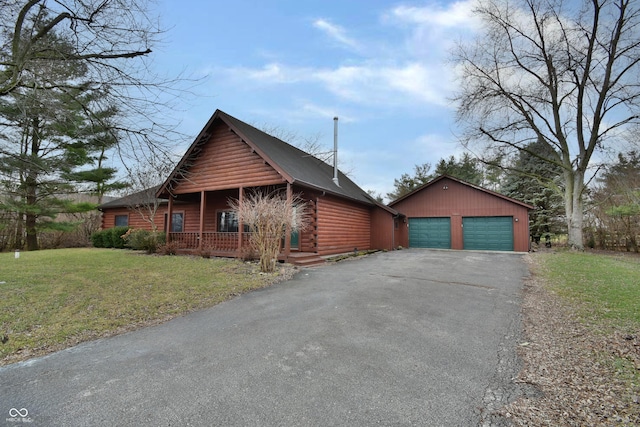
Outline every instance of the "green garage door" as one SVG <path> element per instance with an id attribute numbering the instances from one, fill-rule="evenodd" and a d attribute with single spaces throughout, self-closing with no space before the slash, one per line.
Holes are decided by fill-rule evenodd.
<path id="1" fill-rule="evenodd" d="M 490 250 L 513 251 L 513 217 L 463 217 L 463 233 L 464 249 L 481 250 Z"/>
<path id="2" fill-rule="evenodd" d="M 450 218 L 446 217 L 442 218 L 409 218 L 409 246 L 417 248 L 436 248 L 447 249 L 451 248 Z"/>

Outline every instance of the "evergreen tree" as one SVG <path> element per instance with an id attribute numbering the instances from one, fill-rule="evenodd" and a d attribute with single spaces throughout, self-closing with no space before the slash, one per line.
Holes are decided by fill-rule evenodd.
<path id="1" fill-rule="evenodd" d="M 431 166 L 428 162 L 423 164 L 414 166 L 414 175 L 412 176 L 406 173 L 402 175 L 399 179 L 394 179 L 394 191 L 387 193 L 387 198 L 392 201 L 397 199 L 409 193 L 415 189 L 429 182 L 433 177 L 433 175 L 429 173 Z"/>
<path id="2" fill-rule="evenodd" d="M 466 151 L 458 162 L 454 156 L 450 156 L 448 160 L 442 159 L 438 162 L 435 171 L 435 176 L 444 175 L 448 175 L 476 185 L 483 185 L 484 175 L 481 164 Z"/>
<path id="3" fill-rule="evenodd" d="M 484 175 L 481 164 L 468 153 L 464 153 L 459 162 L 454 156 L 450 156 L 449 159 L 440 159 L 434 172 L 430 174 L 431 165 L 428 163 L 414 166 L 414 174 L 412 175 L 405 173 L 398 179 L 394 179 L 394 191 L 387 194 L 387 198 L 393 201 L 407 194 L 441 175 L 448 175 L 476 185 L 482 185 Z"/>
<path id="4" fill-rule="evenodd" d="M 520 151 L 517 158 L 513 164 L 505 169 L 505 176 L 501 188 L 502 193 L 508 196 L 535 206 L 535 210 L 530 213 L 530 232 L 532 240 L 538 243 L 543 236 L 564 233 L 566 232 L 563 199 L 558 183 L 561 182 L 562 172 L 561 168 L 543 159 L 551 157 L 550 148 L 547 144 L 533 143 L 528 146 L 526 151 Z"/>
<path id="5" fill-rule="evenodd" d="M 100 116 L 115 117 L 116 111 L 112 108 L 100 108 L 103 93 L 92 89 L 90 84 L 78 85 L 88 71 L 82 63 L 51 60 L 31 60 L 28 68 L 33 71 L 21 78 L 28 83 L 0 99 L 0 167 L 4 194 L 3 209 L 14 213 L 16 220 L 15 247 L 20 248 L 24 245 L 30 250 L 38 249 L 37 230 L 69 228 L 72 224 L 53 221 L 58 213 L 75 213 L 94 209 L 95 205 L 88 203 L 76 203 L 64 196 L 77 191 L 73 183 L 93 181 L 101 192 L 116 171 L 101 166 L 105 151 L 114 146 L 116 136 Z M 57 36 L 55 32 L 49 32 L 37 41 L 42 50 L 55 50 L 62 53 L 73 49 L 73 43 Z M 34 23 L 36 29 L 50 25 L 43 11 Z M 83 166 L 91 165 L 97 161 L 99 165 L 93 169 L 82 171 Z M 56 82 L 56 87 L 51 87 L 51 82 Z M 24 234 L 26 242 L 21 239 Z"/>

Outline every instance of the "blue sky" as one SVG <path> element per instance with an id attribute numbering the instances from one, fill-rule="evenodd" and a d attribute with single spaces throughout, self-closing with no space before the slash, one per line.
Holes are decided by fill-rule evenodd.
<path id="1" fill-rule="evenodd" d="M 435 163 L 441 158 L 460 154 L 461 149 L 456 140 L 455 108 L 449 100 L 455 88 L 454 71 L 448 62 L 449 51 L 456 41 L 474 36 L 475 21 L 471 14 L 472 2 L 421 1 L 409 2 L 391 1 L 275 0 L 191 1 L 159 0 L 159 10 L 164 26 L 170 29 L 153 59 L 160 72 L 175 73 L 185 70 L 187 74 L 206 77 L 195 89 L 196 96 L 181 106 L 181 132 L 195 136 L 217 108 L 246 122 L 259 126 L 277 127 L 306 138 L 320 133 L 320 143 L 330 148 L 333 144 L 333 116 L 339 116 L 339 156 L 341 165 L 362 188 L 384 194 L 392 190 L 394 179 L 413 170 L 414 164 Z"/>

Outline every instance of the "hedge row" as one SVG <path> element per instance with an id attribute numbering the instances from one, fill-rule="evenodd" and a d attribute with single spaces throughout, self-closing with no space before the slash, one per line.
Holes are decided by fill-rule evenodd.
<path id="1" fill-rule="evenodd" d="M 92 234 L 91 239 L 93 246 L 99 248 L 125 248 L 125 240 L 121 237 L 129 231 L 129 227 L 123 226 L 119 226 L 112 228 L 101 230 Z"/>
<path id="2" fill-rule="evenodd" d="M 92 243 L 94 247 L 103 248 L 129 248 L 135 250 L 144 250 L 150 253 L 155 253 L 159 247 L 165 244 L 166 238 L 165 233 L 155 232 L 139 229 L 134 229 L 127 227 L 116 227 L 108 229 L 102 230 L 95 233 L 91 236 Z"/>

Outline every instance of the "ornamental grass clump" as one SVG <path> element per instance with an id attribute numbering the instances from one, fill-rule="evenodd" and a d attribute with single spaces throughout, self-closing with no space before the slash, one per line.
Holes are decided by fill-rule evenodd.
<path id="1" fill-rule="evenodd" d="M 242 200 L 234 199 L 229 199 L 229 206 L 237 213 L 240 223 L 249 227 L 250 234 L 249 241 L 251 246 L 260 257 L 260 271 L 265 273 L 274 271 L 278 255 L 280 251 L 282 241 L 288 233 L 305 231 L 311 222 L 305 200 L 299 195 L 291 195 L 287 197 L 286 191 L 279 189 L 273 191 L 259 190 L 248 193 Z"/>

